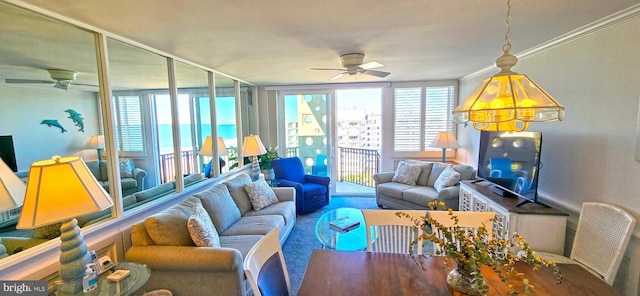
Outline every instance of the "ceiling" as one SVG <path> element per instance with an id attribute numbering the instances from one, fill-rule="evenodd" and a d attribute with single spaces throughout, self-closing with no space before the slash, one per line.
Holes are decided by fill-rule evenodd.
<path id="1" fill-rule="evenodd" d="M 257 85 L 289 85 L 346 82 L 432 80 L 437 79 L 456 79 L 491 65 L 501 53 L 505 32 L 506 1 L 482 0 L 478 1 L 462 0 L 401 0 L 393 1 L 371 0 L 333 0 L 313 1 L 309 0 L 235 1 L 205 0 L 165 0 L 161 2 L 153 0 L 113 0 L 109 1 L 89 0 L 26 0 L 21 3 L 30 4 L 135 41 Z M 511 33 L 512 53 L 516 54 L 604 17 L 639 3 L 639 0 L 517 0 L 512 4 Z M 341 68 L 340 55 L 353 52 L 365 53 L 365 62 L 374 61 L 382 63 L 385 67 L 375 69 L 392 73 L 384 79 L 365 75 L 346 76 L 330 81 L 339 71 L 313 71 L 311 67 Z"/>

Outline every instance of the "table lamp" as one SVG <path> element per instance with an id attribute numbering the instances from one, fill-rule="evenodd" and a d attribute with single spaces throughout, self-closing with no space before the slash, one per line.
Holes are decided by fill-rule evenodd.
<path id="1" fill-rule="evenodd" d="M 26 190 L 26 186 L 5 163 L 0 157 L 0 212 L 8 211 L 9 210 L 20 207 L 23 203 Z"/>
<path id="2" fill-rule="evenodd" d="M 198 155 L 213 157 L 212 138 L 211 136 L 207 136 L 203 144 L 198 153 L 200 154 Z"/>
<path id="3" fill-rule="evenodd" d="M 253 181 L 258 180 L 259 176 L 259 171 L 258 156 L 266 153 L 267 152 L 259 136 L 250 134 L 252 135 L 244 137 L 242 157 L 249 156 L 254 156 L 251 170 L 251 177 Z"/>
<path id="4" fill-rule="evenodd" d="M 219 135 L 217 139 L 218 155 L 221 156 L 227 156 L 228 154 L 227 146 L 226 145 L 223 138 L 220 136 Z"/>
<path id="5" fill-rule="evenodd" d="M 445 160 L 446 154 L 446 149 L 449 148 L 459 148 L 459 146 L 456 140 L 454 135 L 450 132 L 449 132 L 443 131 L 445 132 L 439 132 L 430 145 L 430 147 L 433 147 L 442 148 L 442 161 L 444 164 Z"/>
<path id="6" fill-rule="evenodd" d="M 91 263 L 89 251 L 74 217 L 95 213 L 110 207 L 114 204 L 108 194 L 97 181 L 80 157 L 65 157 L 55 156 L 50 160 L 44 160 L 32 163 L 29 173 L 22 212 L 19 218 L 16 228 L 21 229 L 31 229 L 59 222 L 65 221 L 60 228 L 61 232 L 60 238 L 61 242 L 60 266 L 59 275 L 64 282 L 57 287 L 58 291 L 71 294 L 82 292 L 82 279 L 85 273 L 86 264 Z"/>
<path id="7" fill-rule="evenodd" d="M 97 151 L 98 161 L 102 161 L 102 151 L 105 147 L 104 135 L 95 135 L 90 137 L 89 141 L 87 142 L 86 147 L 88 149 L 96 149 Z"/>

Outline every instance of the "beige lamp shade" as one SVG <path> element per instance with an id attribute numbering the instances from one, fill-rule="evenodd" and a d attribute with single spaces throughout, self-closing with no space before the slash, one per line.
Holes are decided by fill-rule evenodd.
<path id="1" fill-rule="evenodd" d="M 30 229 L 63 221 L 67 221 L 73 218 L 101 211 L 112 206 L 113 202 L 107 193 L 97 181 L 80 157 L 64 157 L 54 156 L 54 159 L 35 162 L 31 165 L 22 212 L 16 228 L 21 229 Z"/>
<path id="2" fill-rule="evenodd" d="M 24 200 L 26 190 L 26 186 L 4 162 L 1 158 L 0 160 L 0 212 L 10 210 L 18 207 L 22 205 Z"/>
<path id="3" fill-rule="evenodd" d="M 217 140 L 218 154 L 220 156 L 226 156 L 228 155 L 228 151 L 225 143 L 223 138 L 219 136 L 218 136 Z"/>
<path id="4" fill-rule="evenodd" d="M 244 138 L 243 150 L 242 155 L 245 156 L 256 156 L 261 155 L 266 153 L 266 150 L 259 136 L 257 135 L 249 135 Z"/>
<path id="5" fill-rule="evenodd" d="M 458 148 L 459 146 L 458 141 L 457 143 L 455 136 L 450 132 L 445 132 L 439 132 L 430 145 L 430 147 L 443 148 Z"/>
<path id="6" fill-rule="evenodd" d="M 207 136 L 199 152 L 200 155 L 204 156 L 208 156 L 213 157 L 212 138 L 211 136 Z"/>
<path id="7" fill-rule="evenodd" d="M 103 149 L 105 148 L 105 144 L 104 135 L 93 135 L 95 136 L 91 136 L 86 145 L 86 148 L 89 149 Z"/>

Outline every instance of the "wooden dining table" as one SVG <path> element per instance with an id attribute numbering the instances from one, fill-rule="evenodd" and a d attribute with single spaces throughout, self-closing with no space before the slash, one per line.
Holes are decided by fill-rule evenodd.
<path id="1" fill-rule="evenodd" d="M 445 258 L 440 256 L 419 256 L 413 257 L 407 254 L 397 254 L 328 250 L 314 249 L 297 296 L 356 295 L 385 295 L 389 296 L 416 295 L 450 296 L 446 281 L 447 267 L 453 267 L 453 260 L 445 265 Z M 557 264 L 564 278 L 560 284 L 556 284 L 556 276 L 550 268 L 542 268 L 537 271 L 532 270 L 532 266 L 519 262 L 515 264 L 517 271 L 530 281 L 530 295 L 560 295 L 564 296 L 577 295 L 583 296 L 592 295 L 619 295 L 619 293 L 606 283 L 579 265 L 571 264 Z M 519 295 L 524 295 L 524 285 L 521 278 L 512 273 L 507 283 L 502 282 L 498 274 L 488 267 L 483 267 L 482 272 L 489 288 L 489 295 L 511 295 L 510 283 Z M 422 261 L 423 269 L 418 265 L 414 259 Z"/>

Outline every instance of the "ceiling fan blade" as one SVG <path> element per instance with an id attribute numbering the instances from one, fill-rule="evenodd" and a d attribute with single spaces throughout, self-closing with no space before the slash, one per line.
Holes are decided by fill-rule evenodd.
<path id="1" fill-rule="evenodd" d="M 346 73 L 347 75 L 347 72 L 343 72 L 343 73 L 337 75 L 329 79 L 330 80 L 334 80 L 339 78 L 345 75 Z"/>
<path id="2" fill-rule="evenodd" d="M 370 61 L 372 62 L 368 62 L 359 66 L 359 68 L 361 68 L 365 70 L 374 68 L 383 67 L 384 65 L 380 63 L 375 61 Z"/>
<path id="3" fill-rule="evenodd" d="M 96 87 L 100 87 L 97 85 L 89 84 L 77 83 L 73 83 L 73 82 L 69 84 L 74 85 L 83 86 Z"/>
<path id="4" fill-rule="evenodd" d="M 5 79 L 5 82 L 8 83 L 38 83 L 51 84 L 56 83 L 55 81 L 43 80 L 39 80 L 21 79 Z"/>
<path id="5" fill-rule="evenodd" d="M 391 73 L 387 72 L 371 70 L 366 70 L 361 73 L 365 74 L 375 76 L 383 78 L 389 75 Z"/>
<path id="6" fill-rule="evenodd" d="M 345 71 L 348 69 L 340 68 L 310 68 L 313 70 L 334 70 L 341 71 Z"/>
<path id="7" fill-rule="evenodd" d="M 68 85 L 64 85 L 59 83 L 55 83 L 57 84 L 54 84 L 54 88 L 55 88 L 63 90 L 68 90 Z"/>

